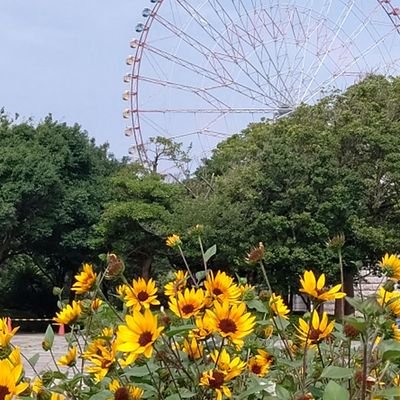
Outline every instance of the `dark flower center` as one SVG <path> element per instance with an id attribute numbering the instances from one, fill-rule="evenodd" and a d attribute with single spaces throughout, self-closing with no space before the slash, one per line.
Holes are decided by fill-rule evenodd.
<path id="1" fill-rule="evenodd" d="M 138 341 L 140 345 L 140 346 L 144 347 L 145 346 L 153 341 L 152 333 L 147 331 L 144 331 L 140 336 Z"/>
<path id="2" fill-rule="evenodd" d="M 1 385 L 0 386 L 0 400 L 4 400 L 7 395 L 11 393 L 10 392 L 8 388 L 8 387 Z"/>
<path id="3" fill-rule="evenodd" d="M 211 379 L 209 381 L 209 386 L 214 389 L 220 389 L 224 382 L 224 374 L 218 371 L 213 371 L 213 375 Z"/>
<path id="4" fill-rule="evenodd" d="M 182 308 L 182 313 L 185 314 L 189 314 L 193 312 L 194 310 L 194 306 L 191 304 L 185 304 Z"/>
<path id="5" fill-rule="evenodd" d="M 149 297 L 148 293 L 144 291 L 140 291 L 142 292 L 138 293 L 137 297 L 139 300 L 140 301 L 146 301 Z"/>
<path id="6" fill-rule="evenodd" d="M 223 291 L 219 288 L 214 288 L 213 291 L 214 295 L 218 296 L 219 295 L 223 293 Z"/>
<path id="7" fill-rule="evenodd" d="M 219 327 L 221 331 L 227 334 L 230 333 L 234 333 L 237 331 L 237 327 L 235 322 L 233 320 L 229 319 L 222 319 L 219 324 Z"/>
<path id="8" fill-rule="evenodd" d="M 319 330 L 311 329 L 309 333 L 309 338 L 312 343 L 317 343 L 319 338 L 320 332 Z"/>
<path id="9" fill-rule="evenodd" d="M 117 389 L 114 395 L 114 399 L 117 400 L 129 400 L 130 398 L 130 394 L 127 388 L 123 387 L 121 387 Z"/>
<path id="10" fill-rule="evenodd" d="M 259 364 L 255 364 L 253 365 L 252 365 L 251 369 L 253 373 L 257 374 L 257 375 L 261 373 L 261 366 Z"/>

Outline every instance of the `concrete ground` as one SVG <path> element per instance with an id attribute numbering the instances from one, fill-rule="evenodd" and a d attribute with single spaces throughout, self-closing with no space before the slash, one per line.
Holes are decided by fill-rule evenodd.
<path id="1" fill-rule="evenodd" d="M 45 334 L 21 334 L 17 333 L 12 340 L 12 345 L 20 347 L 22 354 L 28 359 L 39 353 L 39 359 L 33 369 L 29 364 L 26 359 L 22 359 L 24 364 L 26 376 L 33 378 L 36 375 L 35 370 L 38 372 L 50 369 L 55 370 L 56 368 L 49 351 L 44 351 L 42 347 L 42 342 Z M 53 347 L 53 353 L 56 360 L 66 353 L 67 349 L 67 343 L 64 336 L 57 336 L 56 334 Z"/>

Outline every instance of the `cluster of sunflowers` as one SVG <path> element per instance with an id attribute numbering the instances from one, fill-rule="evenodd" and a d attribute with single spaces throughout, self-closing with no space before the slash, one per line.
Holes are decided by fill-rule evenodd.
<path id="1" fill-rule="evenodd" d="M 71 289 L 77 294 L 72 304 L 65 304 L 54 318 L 55 323 L 69 326 L 67 353 L 55 361 L 55 371 L 43 371 L 31 379 L 24 376 L 20 351 L 10 342 L 17 329 L 10 330 L 5 320 L 0 320 L 0 400 L 9 400 L 18 395 L 44 400 L 80 399 L 117 400 L 160 399 L 164 400 L 203 399 L 278 399 L 282 400 L 387 399 L 400 398 L 400 330 L 394 318 L 400 318 L 400 293 L 394 290 L 394 283 L 400 279 L 400 259 L 394 255 L 385 255 L 380 264 L 387 279 L 374 297 L 362 300 L 347 299 L 356 310 L 356 315 L 341 318 L 337 323 L 323 309 L 326 302 L 345 299 L 341 284 L 327 287 L 325 274 L 316 277 L 313 271 L 305 271 L 300 280 L 300 291 L 310 299 L 310 310 L 300 317 L 292 316 L 283 298 L 272 290 L 263 258 L 265 248 L 261 243 L 248 254 L 248 262 L 258 265 L 264 276 L 266 289 L 258 293 L 253 286 L 237 282 L 223 271 L 213 272 L 206 267 L 211 252 L 202 252 L 204 271 L 193 274 L 183 255 L 181 238 L 174 234 L 167 239 L 167 245 L 182 252 L 184 269 L 175 271 L 172 280 L 165 285 L 163 294 L 159 293 L 154 280 L 139 278 L 129 282 L 124 276 L 124 264 L 115 254 L 108 254 L 108 264 L 103 272 L 97 274 L 89 263 L 84 265 Z M 119 305 L 112 304 L 110 292 L 103 293 L 103 279 L 121 281 L 112 294 Z M 55 335 L 49 327 L 42 348 L 51 352 Z"/>

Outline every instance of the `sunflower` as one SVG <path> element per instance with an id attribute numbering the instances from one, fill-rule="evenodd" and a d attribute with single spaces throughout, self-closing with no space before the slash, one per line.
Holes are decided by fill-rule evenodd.
<path id="1" fill-rule="evenodd" d="M 56 392 L 51 392 L 50 400 L 65 400 L 66 398 L 67 397 L 63 394 Z"/>
<path id="2" fill-rule="evenodd" d="M 189 332 L 189 336 L 197 339 L 198 340 L 204 340 L 210 337 L 210 336 L 213 332 L 213 326 L 210 320 L 207 316 L 202 316 L 204 317 L 197 317 L 195 321 L 196 327 Z"/>
<path id="3" fill-rule="evenodd" d="M 40 377 L 36 376 L 31 383 L 31 390 L 34 394 L 38 395 L 40 393 L 44 392 L 45 388 L 42 380 Z"/>
<path id="4" fill-rule="evenodd" d="M 308 271 L 305 271 L 303 276 L 300 280 L 302 287 L 299 291 L 305 293 L 309 296 L 314 300 L 318 302 L 322 302 L 329 301 L 342 298 L 346 296 L 346 293 L 340 292 L 341 284 L 336 285 L 330 289 L 325 287 L 325 274 L 321 274 L 317 281 L 314 274 L 312 270 Z"/>
<path id="5" fill-rule="evenodd" d="M 384 307 L 386 306 L 396 317 L 400 317 L 400 292 L 393 291 L 393 292 L 386 291 L 383 287 L 380 287 L 377 292 L 377 300 L 380 305 Z"/>
<path id="6" fill-rule="evenodd" d="M 82 311 L 81 305 L 80 302 L 74 301 L 73 300 L 72 305 L 67 305 L 58 313 L 56 313 L 56 317 L 53 318 L 54 321 L 59 324 L 64 324 L 66 325 L 75 323 L 79 317 Z"/>
<path id="7" fill-rule="evenodd" d="M 236 357 L 231 360 L 230 356 L 225 348 L 220 352 L 216 349 L 211 355 L 211 357 L 214 362 L 217 369 L 225 374 L 225 381 L 231 380 L 241 374 L 246 367 L 246 363 L 239 358 L 241 357 Z"/>
<path id="8" fill-rule="evenodd" d="M 26 390 L 29 386 L 28 382 L 20 382 L 23 372 L 23 368 L 22 364 L 14 366 L 7 360 L 0 360 L 0 400 L 11 400 Z"/>
<path id="9" fill-rule="evenodd" d="M 213 369 L 208 371 L 203 372 L 202 376 L 200 378 L 200 385 L 205 386 L 215 391 L 216 396 L 216 400 L 222 400 L 224 395 L 229 398 L 232 396 L 230 389 L 225 385 L 226 383 L 225 374 L 221 371 L 215 370 L 217 369 Z"/>
<path id="10" fill-rule="evenodd" d="M 76 281 L 73 285 L 71 289 L 77 293 L 75 294 L 82 294 L 86 293 L 91 290 L 94 286 L 96 282 L 97 275 L 98 274 L 94 273 L 92 265 L 85 263 L 83 266 L 83 271 L 76 275 L 75 276 Z"/>
<path id="11" fill-rule="evenodd" d="M 279 316 L 283 318 L 288 319 L 287 313 L 288 315 L 290 311 L 289 308 L 285 305 L 283 300 L 281 296 L 280 295 L 276 295 L 273 292 L 270 298 L 269 303 L 270 308 L 274 315 Z"/>
<path id="12" fill-rule="evenodd" d="M 134 279 L 132 283 L 132 287 L 128 287 L 125 291 L 125 295 L 124 298 L 128 307 L 132 307 L 135 311 L 139 311 L 143 308 L 145 309 L 149 309 L 151 305 L 159 305 L 160 303 L 157 299 L 157 294 L 156 296 L 157 289 L 155 283 L 152 279 L 146 282 L 145 278 L 140 278 L 137 280 Z"/>
<path id="13" fill-rule="evenodd" d="M 397 340 L 395 341 L 400 341 L 400 330 L 399 326 L 395 323 L 393 324 L 392 325 L 392 335 L 393 339 Z"/>
<path id="14" fill-rule="evenodd" d="M 199 342 L 194 338 L 192 338 L 190 342 L 188 339 L 184 339 L 183 343 L 183 347 L 182 350 L 186 353 L 187 353 L 189 359 L 192 360 L 196 360 L 202 357 L 203 355 L 204 348 L 203 344 Z"/>
<path id="15" fill-rule="evenodd" d="M 21 352 L 19 347 L 14 347 L 6 359 L 10 364 L 12 366 L 16 366 L 22 364 Z"/>
<path id="16" fill-rule="evenodd" d="M 301 318 L 299 320 L 299 326 L 296 328 L 299 334 L 297 337 L 303 342 L 305 346 L 312 346 L 320 342 L 326 338 L 330 335 L 334 327 L 335 321 L 333 320 L 328 325 L 328 317 L 326 312 L 322 313 L 321 319 L 317 311 L 313 311 L 310 322 L 308 323 Z"/>
<path id="17" fill-rule="evenodd" d="M 66 355 L 62 356 L 58 361 L 57 364 L 63 366 L 71 367 L 75 365 L 76 363 L 77 352 L 77 348 L 76 346 L 72 346 L 69 350 Z"/>
<path id="18" fill-rule="evenodd" d="M 91 310 L 95 312 L 96 310 L 97 312 L 103 303 L 103 300 L 102 300 L 98 298 L 94 298 L 96 299 L 92 300 L 91 305 Z"/>
<path id="19" fill-rule="evenodd" d="M 153 350 L 153 345 L 161 333 L 164 328 L 157 325 L 157 316 L 154 316 L 149 309 L 146 309 L 143 314 L 137 311 L 133 311 L 132 316 L 128 315 L 125 317 L 126 325 L 119 325 L 117 332 L 117 350 L 129 354 L 133 362 L 137 355 L 144 354 L 147 358 L 151 357 Z"/>
<path id="20" fill-rule="evenodd" d="M 260 349 L 256 351 L 259 353 L 255 356 L 249 359 L 248 364 L 248 366 L 249 370 L 258 376 L 261 377 L 265 376 L 268 372 L 271 364 L 272 362 L 272 356 L 268 355 L 270 354 L 265 351 Z"/>
<path id="21" fill-rule="evenodd" d="M 245 284 L 241 284 L 239 287 L 240 293 L 241 291 L 240 299 L 250 299 L 254 298 L 254 291 L 255 287 L 247 283 Z"/>
<path id="22" fill-rule="evenodd" d="M 8 322 L 7 318 L 0 318 L 0 347 L 7 347 L 10 343 L 11 340 L 17 331 L 18 331 L 19 327 L 17 327 L 13 329 L 9 329 Z"/>
<path id="23" fill-rule="evenodd" d="M 182 271 L 183 270 L 179 270 L 175 272 L 174 273 L 175 277 L 174 281 L 172 281 L 168 283 L 164 286 L 164 294 L 169 297 L 174 297 L 186 287 L 188 275 L 188 272 Z"/>
<path id="24" fill-rule="evenodd" d="M 274 331 L 274 329 L 273 325 L 267 325 L 264 330 L 264 335 L 266 339 L 270 339 Z"/>
<path id="25" fill-rule="evenodd" d="M 243 338 L 251 333 L 252 333 L 255 323 L 255 317 L 248 312 L 246 312 L 246 307 L 244 303 L 236 304 L 230 306 L 227 301 L 222 304 L 217 302 L 214 304 L 215 310 L 206 310 L 206 314 L 207 322 L 211 328 L 212 331 L 217 331 L 222 337 L 227 338 L 233 343 L 239 347 L 243 346 Z"/>
<path id="26" fill-rule="evenodd" d="M 128 286 L 124 284 L 122 284 L 116 287 L 116 291 L 118 295 L 121 300 L 124 300 L 127 292 L 128 291 L 130 290 Z"/>
<path id="27" fill-rule="evenodd" d="M 144 392 L 144 390 L 138 387 L 131 384 L 129 384 L 126 386 L 121 386 L 120 382 L 118 380 L 114 379 L 109 384 L 109 389 L 113 394 L 114 392 L 114 399 L 117 400 L 138 400 L 142 399 Z"/>
<path id="28" fill-rule="evenodd" d="M 396 281 L 400 280 L 400 259 L 395 254 L 389 255 L 387 252 L 379 263 L 378 263 L 382 270 L 389 278 Z"/>
<path id="29" fill-rule="evenodd" d="M 166 240 L 166 245 L 169 247 L 173 248 L 181 245 L 182 243 L 181 239 L 180 238 L 177 234 L 173 234 L 169 236 L 168 237 Z"/>
<path id="30" fill-rule="evenodd" d="M 86 371 L 91 374 L 93 374 L 96 381 L 99 382 L 106 376 L 109 371 L 114 365 L 116 357 L 116 342 L 111 343 L 107 341 L 102 341 L 105 339 L 96 339 L 95 342 L 88 346 L 88 348 L 83 354 L 83 358 L 94 364 L 86 367 Z"/>
<path id="31" fill-rule="evenodd" d="M 205 280 L 204 285 L 207 291 L 208 296 L 213 300 L 223 303 L 224 302 L 236 303 L 239 302 L 239 298 L 241 295 L 241 291 L 239 287 L 234 283 L 233 278 L 229 276 L 224 272 L 218 271 L 215 277 L 213 271 L 209 271 Z"/>
<path id="32" fill-rule="evenodd" d="M 177 298 L 170 297 L 169 306 L 170 310 L 176 314 L 179 317 L 186 319 L 196 315 L 204 306 L 204 292 L 201 288 L 197 289 L 191 288 L 190 291 L 187 287 L 183 293 L 179 292 L 177 295 Z"/>

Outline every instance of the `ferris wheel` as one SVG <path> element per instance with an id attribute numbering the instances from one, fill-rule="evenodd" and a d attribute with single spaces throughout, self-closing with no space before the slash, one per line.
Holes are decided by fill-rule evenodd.
<path id="1" fill-rule="evenodd" d="M 122 98 L 129 103 L 123 114 L 130 123 L 124 133 L 135 141 L 129 152 L 141 163 L 148 166 L 153 152 L 151 137 L 165 137 L 192 147 L 196 162 L 209 154 L 219 141 L 241 131 L 252 122 L 277 119 L 290 113 L 302 103 L 313 103 L 334 89 L 342 90 L 371 73 L 393 75 L 399 72 L 400 44 L 400 8 L 396 7 L 400 0 L 149 0 L 143 0 L 144 8 L 131 42 L 132 54 L 125 60 L 131 69 L 123 80 L 129 85 Z"/>

